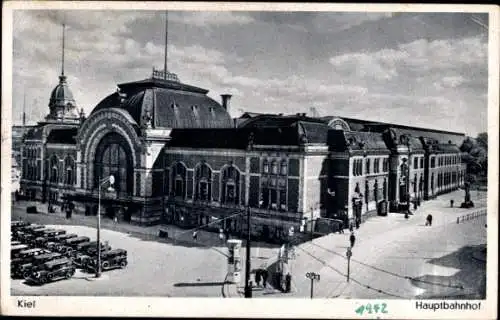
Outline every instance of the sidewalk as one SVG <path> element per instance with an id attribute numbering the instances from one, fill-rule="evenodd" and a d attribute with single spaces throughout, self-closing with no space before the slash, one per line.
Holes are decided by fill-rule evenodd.
<path id="1" fill-rule="evenodd" d="M 225 242 L 219 239 L 219 234 L 202 230 L 197 230 L 197 240 L 192 239 L 192 232 L 188 229 L 183 229 L 173 225 L 140 226 L 121 221 L 116 222 L 106 217 L 101 216 L 101 228 L 114 231 L 135 235 L 141 235 L 151 240 L 164 241 L 172 242 L 181 245 L 213 247 L 226 247 Z M 97 228 L 97 216 L 87 216 L 80 214 L 73 214 L 71 218 L 67 220 L 64 212 L 47 213 L 47 205 L 37 202 L 22 201 L 15 203 L 12 207 L 12 220 L 22 219 L 34 223 L 64 225 L 77 225 Z M 36 205 L 38 209 L 39 214 L 26 214 L 26 207 Z M 168 231 L 168 239 L 158 237 L 160 229 Z"/>

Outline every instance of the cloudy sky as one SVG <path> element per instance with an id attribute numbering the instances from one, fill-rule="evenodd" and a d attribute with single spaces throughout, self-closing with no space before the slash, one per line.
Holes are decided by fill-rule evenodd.
<path id="1" fill-rule="evenodd" d="M 232 93 L 231 114 L 236 117 L 244 111 L 285 113 L 308 112 L 314 107 L 319 115 L 335 115 L 464 132 L 473 136 L 487 129 L 487 104 L 488 18 L 487 14 L 451 13 L 274 12 L 203 12 L 169 11 L 168 68 L 184 82 L 208 89 L 211 97 L 218 100 L 221 93 Z M 153 66 L 163 68 L 165 16 L 163 12 L 143 11 L 16 11 L 13 15 L 13 122 L 20 123 L 24 91 L 29 123 L 39 121 L 47 114 L 50 91 L 57 85 L 61 67 L 61 23 L 66 23 L 66 53 L 65 72 L 77 103 L 88 114 L 99 101 L 116 89 L 116 84 L 150 77 Z"/>

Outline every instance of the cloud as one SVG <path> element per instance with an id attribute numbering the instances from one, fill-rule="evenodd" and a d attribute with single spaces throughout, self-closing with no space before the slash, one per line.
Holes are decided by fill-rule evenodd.
<path id="1" fill-rule="evenodd" d="M 342 54 L 336 54 L 331 45 L 339 37 L 348 38 L 352 30 L 381 24 L 388 30 L 395 19 L 404 24 L 404 17 L 396 17 L 389 13 L 324 13 L 187 12 L 173 11 L 169 13 L 172 25 L 168 56 L 169 70 L 178 74 L 182 82 L 209 89 L 209 96 L 219 101 L 219 93 L 232 93 L 232 116 L 239 108 L 248 111 L 285 113 L 308 112 L 313 105 L 321 115 L 339 115 L 414 125 L 430 126 L 452 130 L 484 131 L 486 127 L 487 76 L 487 38 L 482 36 L 452 37 L 442 39 L 397 37 L 395 45 L 386 41 L 382 32 L 377 40 L 386 47 L 372 46 L 372 42 L 353 37 L 348 41 L 361 49 L 352 50 L 350 45 L 343 45 Z M 57 84 L 60 71 L 61 41 L 61 20 L 67 21 L 66 70 L 69 85 L 79 106 L 88 114 L 99 101 L 115 90 L 116 84 L 143 79 L 150 76 L 152 66 L 163 68 L 164 48 L 162 12 L 110 12 L 106 11 L 53 13 L 25 11 L 14 18 L 14 110 L 22 110 L 22 94 L 26 89 L 28 109 L 33 111 L 31 119 L 41 120 L 47 113 L 50 92 Z"/>
<path id="2" fill-rule="evenodd" d="M 169 13 L 169 18 L 176 22 L 181 22 L 184 24 L 194 25 L 200 27 L 216 26 L 237 24 L 238 25 L 243 25 L 251 23 L 255 21 L 252 17 L 242 12 L 222 11 L 204 11 L 192 12 L 174 11 Z"/>

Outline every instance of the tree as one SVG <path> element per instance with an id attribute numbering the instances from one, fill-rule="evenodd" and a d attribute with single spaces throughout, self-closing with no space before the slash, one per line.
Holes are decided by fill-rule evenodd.
<path id="1" fill-rule="evenodd" d="M 488 147 L 488 133 L 486 132 L 481 132 L 483 133 L 479 133 L 476 139 L 478 145 L 483 148 L 487 153 Z"/>
<path id="2" fill-rule="evenodd" d="M 460 150 L 465 153 L 461 160 L 467 164 L 467 173 L 474 175 L 487 175 L 487 168 L 488 142 L 487 133 L 483 132 L 478 134 L 477 138 L 467 137 L 465 139 L 460 147 Z"/>

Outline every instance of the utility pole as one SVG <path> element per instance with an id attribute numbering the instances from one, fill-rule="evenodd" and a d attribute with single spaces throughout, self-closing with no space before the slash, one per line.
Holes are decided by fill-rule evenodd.
<path id="1" fill-rule="evenodd" d="M 246 252 L 246 257 L 245 278 L 245 285 L 244 294 L 245 298 L 251 298 L 252 296 L 252 289 L 250 285 L 251 257 L 251 251 L 250 253 L 251 248 L 250 241 L 251 243 L 251 238 L 250 217 L 250 208 L 251 207 L 247 206 L 247 231 Z"/>

